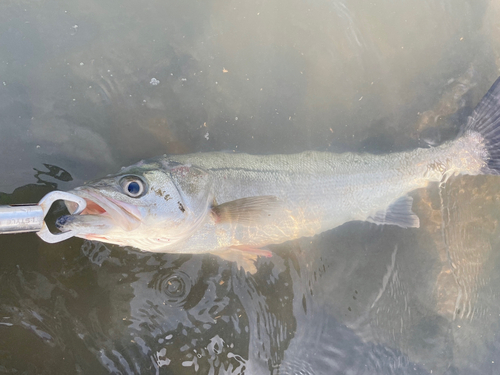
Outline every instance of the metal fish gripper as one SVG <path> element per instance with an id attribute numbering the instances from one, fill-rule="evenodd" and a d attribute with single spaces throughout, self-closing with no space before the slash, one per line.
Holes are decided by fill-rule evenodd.
<path id="1" fill-rule="evenodd" d="M 73 194 L 61 191 L 54 191 L 47 194 L 36 204 L 4 205 L 0 205 L 0 234 L 35 232 L 43 240 L 48 243 L 55 243 L 63 241 L 76 235 L 72 230 L 65 232 L 54 234 L 48 228 L 44 220 L 50 208 L 55 201 L 60 200 L 73 202 L 77 204 L 77 209 L 71 214 L 80 214 L 86 207 L 86 201 L 82 198 Z"/>

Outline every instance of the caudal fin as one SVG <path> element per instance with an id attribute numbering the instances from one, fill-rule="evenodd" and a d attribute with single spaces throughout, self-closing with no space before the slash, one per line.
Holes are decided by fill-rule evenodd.
<path id="1" fill-rule="evenodd" d="M 498 78 L 476 107 L 471 115 L 465 128 L 465 132 L 472 131 L 480 133 L 484 139 L 483 143 L 488 154 L 485 162 L 488 164 L 480 171 L 485 174 L 500 174 L 500 78 Z"/>

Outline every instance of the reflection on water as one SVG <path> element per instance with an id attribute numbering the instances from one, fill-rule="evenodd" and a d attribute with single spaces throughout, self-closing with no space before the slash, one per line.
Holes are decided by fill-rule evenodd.
<path id="1" fill-rule="evenodd" d="M 438 143 L 454 137 L 469 112 L 495 79 L 500 65 L 499 2 L 418 0 L 373 2 L 352 1 L 191 1 L 91 1 L 3 2 L 0 6 L 0 176 L 0 204 L 36 202 L 51 189 L 67 190 L 143 158 L 167 153 L 230 150 L 263 154 L 311 150 L 387 152 Z M 0 372 L 82 374 L 133 373 L 192 374 L 497 374 L 500 361 L 499 245 L 498 220 L 499 205 L 498 176 L 453 178 L 440 189 L 436 186 L 414 192 L 414 210 L 420 217 L 421 229 L 406 229 L 353 222 L 319 236 L 273 247 L 274 257 L 259 260 L 255 276 L 242 273 L 235 265 L 212 256 L 153 254 L 75 239 L 49 246 L 33 234 L 0 236 Z M 48 222 L 64 209 L 56 207 Z"/>

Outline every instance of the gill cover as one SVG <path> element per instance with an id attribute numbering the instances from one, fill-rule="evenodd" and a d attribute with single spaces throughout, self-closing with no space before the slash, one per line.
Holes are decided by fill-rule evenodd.
<path id="1" fill-rule="evenodd" d="M 169 172 L 172 183 L 175 187 L 178 193 L 177 208 L 183 218 L 183 224 L 178 228 L 182 234 L 183 239 L 190 237 L 196 231 L 206 218 L 214 198 L 213 187 L 213 179 L 211 174 L 204 170 L 195 166 L 182 164 L 168 160 L 162 162 L 164 169 Z"/>

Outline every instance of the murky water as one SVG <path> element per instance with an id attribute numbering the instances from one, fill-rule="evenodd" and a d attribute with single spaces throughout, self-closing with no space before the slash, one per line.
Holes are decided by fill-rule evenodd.
<path id="1" fill-rule="evenodd" d="M 423 140 L 437 143 L 454 136 L 463 120 L 499 74 L 500 60 L 500 1 L 281 1 L 131 1 L 99 1 L 25 0 L 0 3 L 0 192 L 0 204 L 35 202 L 52 189 L 66 190 L 144 158 L 161 154 L 227 150 L 264 154 L 311 150 L 389 152 L 418 146 Z M 35 234 L 0 236 L 0 373 L 51 374 L 155 374 L 497 374 L 500 370 L 500 227 L 500 191 L 498 177 L 456 177 L 441 190 L 437 186 L 414 192 L 414 210 L 422 220 L 419 230 L 352 222 L 324 234 L 272 247 L 274 258 L 258 260 L 256 275 L 245 274 L 218 257 L 153 254 L 75 239 L 53 245 L 41 242 Z"/>

